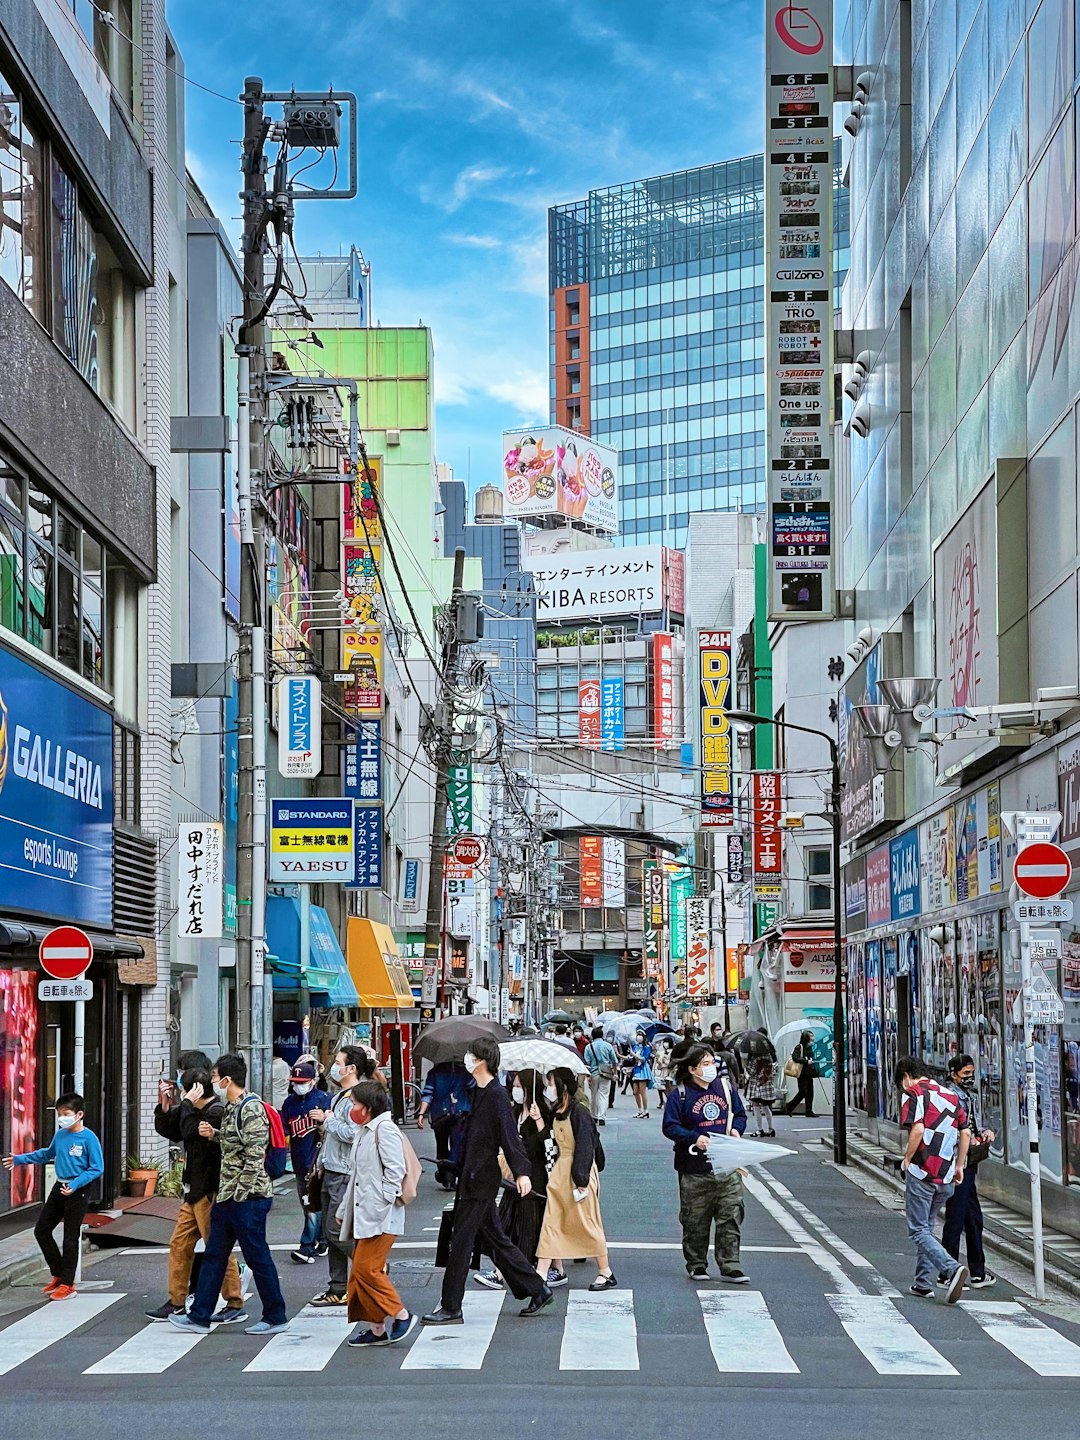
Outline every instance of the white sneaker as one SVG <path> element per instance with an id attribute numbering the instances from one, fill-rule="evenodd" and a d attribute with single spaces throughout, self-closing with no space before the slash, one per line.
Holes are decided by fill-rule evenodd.
<path id="1" fill-rule="evenodd" d="M 971 1289 L 978 1289 L 991 1287 L 997 1283 L 997 1276 L 991 1272 L 987 1271 L 982 1277 L 971 1277 L 969 1281 Z"/>

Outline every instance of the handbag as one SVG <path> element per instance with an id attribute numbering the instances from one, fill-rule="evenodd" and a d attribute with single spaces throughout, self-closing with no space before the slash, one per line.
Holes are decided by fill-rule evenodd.
<path id="1" fill-rule="evenodd" d="M 306 1178 L 302 1203 L 305 1210 L 312 1213 L 322 1211 L 324 1204 L 323 1181 L 323 1171 L 321 1165 L 316 1163 Z"/>
<path id="2" fill-rule="evenodd" d="M 794 1060 L 790 1056 L 785 1062 L 783 1072 L 785 1076 L 797 1079 L 801 1076 L 803 1068 L 802 1063 Z"/>
<path id="3" fill-rule="evenodd" d="M 970 1143 L 965 1162 L 967 1166 L 974 1166 L 989 1158 L 990 1152 L 990 1142 L 981 1138 Z"/>
<path id="4" fill-rule="evenodd" d="M 599 1064 L 598 1069 L 599 1077 L 609 1082 L 617 1077 L 617 1067 L 609 1064 Z M 593 1049 L 591 1042 L 586 1048 L 586 1059 L 589 1051 Z M 595 1060 L 595 1050 L 593 1054 Z"/>

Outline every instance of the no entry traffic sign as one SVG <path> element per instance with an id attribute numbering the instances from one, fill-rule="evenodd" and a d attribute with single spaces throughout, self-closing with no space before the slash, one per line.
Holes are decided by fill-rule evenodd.
<path id="1" fill-rule="evenodd" d="M 75 980 L 82 976 L 90 965 L 94 954 L 92 941 L 82 930 L 72 926 L 59 926 L 44 936 L 39 945 L 39 961 L 47 974 L 58 980 Z"/>
<path id="2" fill-rule="evenodd" d="M 1056 844 L 1040 842 L 1025 846 L 1018 854 L 1013 864 L 1013 877 L 1022 894 L 1039 899 L 1049 899 L 1060 895 L 1068 885 L 1072 869 L 1071 862 L 1066 852 Z"/>

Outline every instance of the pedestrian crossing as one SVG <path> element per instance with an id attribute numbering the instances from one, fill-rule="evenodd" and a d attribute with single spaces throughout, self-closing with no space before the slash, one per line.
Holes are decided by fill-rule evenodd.
<path id="1" fill-rule="evenodd" d="M 1020 1377 L 1004 1355 L 1041 1377 L 1080 1380 L 1080 1344 L 1015 1300 L 966 1300 L 953 1309 L 886 1296 L 844 1293 L 823 1296 L 821 1314 L 808 1320 L 804 1296 L 794 1309 L 754 1291 L 711 1288 L 685 1291 L 675 1304 L 684 1310 L 676 1325 L 681 1348 L 692 1342 L 694 1329 L 702 1339 L 701 1364 L 711 1352 L 716 1377 L 793 1376 L 813 1371 L 821 1346 L 853 1345 L 852 1370 L 868 1382 L 873 1376 L 953 1379 L 962 1373 L 954 1362 L 962 1355 L 973 1380 L 987 1375 L 987 1339 L 1003 1354 L 1002 1377 Z M 133 1297 L 113 1292 L 79 1296 L 62 1303 L 46 1303 L 0 1329 L 0 1376 L 38 1360 L 44 1365 L 57 1363 L 45 1353 L 58 1342 L 77 1336 L 87 1377 L 184 1375 L 184 1364 L 197 1349 L 200 1374 L 215 1364 L 228 1364 L 230 1376 L 244 1360 L 242 1375 L 317 1374 L 336 1364 L 359 1363 L 343 1345 L 353 1326 L 342 1313 L 306 1306 L 292 1317 L 290 1331 L 261 1342 L 242 1334 L 192 1334 L 143 1319 Z M 638 1326 L 641 1318 L 654 1339 L 655 1297 L 628 1288 L 598 1293 L 572 1289 L 557 1306 L 526 1326 L 516 1320 L 517 1303 L 502 1292 L 469 1292 L 464 1299 L 464 1325 L 419 1330 L 409 1346 L 368 1353 L 369 1362 L 418 1376 L 426 1372 L 498 1372 L 503 1362 L 520 1363 L 520 1343 L 527 1334 L 531 1377 L 548 1365 L 568 1374 L 634 1373 L 643 1369 Z M 796 1333 L 783 1333 L 792 1315 L 798 1314 Z"/>

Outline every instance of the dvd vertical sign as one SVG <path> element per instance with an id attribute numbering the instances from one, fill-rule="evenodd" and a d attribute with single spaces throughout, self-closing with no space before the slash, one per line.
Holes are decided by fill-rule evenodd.
<path id="1" fill-rule="evenodd" d="M 835 518 L 832 447 L 833 255 L 833 0 L 805 0 L 802 5 L 766 0 L 765 270 L 766 274 L 765 340 L 770 586 L 771 619 L 823 619 L 835 615 Z"/>

